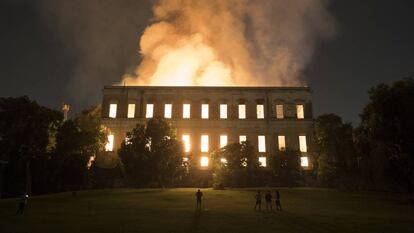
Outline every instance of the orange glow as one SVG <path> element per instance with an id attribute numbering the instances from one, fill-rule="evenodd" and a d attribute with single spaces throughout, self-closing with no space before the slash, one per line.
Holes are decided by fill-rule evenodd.
<path id="1" fill-rule="evenodd" d="M 164 109 L 164 117 L 167 118 L 171 118 L 172 116 L 172 104 L 165 104 Z"/>
<path id="2" fill-rule="evenodd" d="M 191 148 L 190 139 L 190 135 L 184 135 L 182 136 L 182 140 L 184 143 L 184 151 L 188 153 L 189 151 L 190 153 Z"/>
<path id="3" fill-rule="evenodd" d="M 307 147 L 306 136 L 299 136 L 299 143 L 300 151 L 303 152 L 307 152 Z"/>
<path id="4" fill-rule="evenodd" d="M 304 106 L 302 105 L 296 105 L 297 114 L 297 118 L 300 119 L 304 119 Z"/>
<path id="5" fill-rule="evenodd" d="M 207 104 L 202 104 L 201 114 L 201 118 L 204 119 L 208 119 L 209 117 L 209 105 Z"/>
<path id="6" fill-rule="evenodd" d="M 284 151 L 286 150 L 286 146 L 285 137 L 286 136 L 280 135 L 278 137 L 278 148 L 280 151 Z"/>
<path id="7" fill-rule="evenodd" d="M 105 150 L 108 151 L 113 151 L 114 143 L 114 136 L 113 134 L 109 134 L 107 137 L 107 142 L 105 146 Z"/>
<path id="8" fill-rule="evenodd" d="M 183 118 L 185 119 L 189 119 L 191 115 L 190 112 L 191 114 L 191 105 L 189 104 L 183 104 Z"/>
<path id="9" fill-rule="evenodd" d="M 209 136 L 207 135 L 202 135 L 201 138 L 201 152 L 208 152 L 209 150 Z"/>
<path id="10" fill-rule="evenodd" d="M 228 140 L 228 136 L 226 135 L 220 135 L 220 148 L 222 148 L 226 146 L 227 146 Z"/>
<path id="11" fill-rule="evenodd" d="M 202 156 L 201 159 L 200 163 L 201 167 L 208 167 L 209 163 L 209 158 L 205 156 Z"/>
<path id="12" fill-rule="evenodd" d="M 109 115 L 110 118 L 116 118 L 117 112 L 117 104 L 110 104 Z"/>

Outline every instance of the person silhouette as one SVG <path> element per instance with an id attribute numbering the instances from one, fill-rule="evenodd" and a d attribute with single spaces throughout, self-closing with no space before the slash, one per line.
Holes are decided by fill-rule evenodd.
<path id="1" fill-rule="evenodd" d="M 256 201 L 254 209 L 256 210 L 258 206 L 259 211 L 260 209 L 261 211 L 261 204 L 262 196 L 260 191 L 257 191 L 257 194 L 255 196 Z"/>
<path id="2" fill-rule="evenodd" d="M 266 204 L 266 209 L 268 212 L 269 208 L 270 206 L 270 211 L 272 211 L 272 196 L 270 192 L 271 191 L 268 191 L 265 196 Z"/>
<path id="3" fill-rule="evenodd" d="M 200 190 L 199 188 L 195 195 L 196 197 L 196 209 L 201 209 L 202 198 L 203 194 Z"/>
<path id="4" fill-rule="evenodd" d="M 281 211 L 282 211 L 282 209 L 280 199 L 280 194 L 278 190 L 276 190 L 275 193 L 275 202 L 276 210 Z"/>
<path id="5" fill-rule="evenodd" d="M 19 204 L 16 214 L 18 215 L 22 215 L 24 211 L 28 201 L 28 195 L 26 194 L 24 195 L 23 195 L 19 203 Z"/>

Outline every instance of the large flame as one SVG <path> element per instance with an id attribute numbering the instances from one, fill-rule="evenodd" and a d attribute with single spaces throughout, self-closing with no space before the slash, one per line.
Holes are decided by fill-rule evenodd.
<path id="1" fill-rule="evenodd" d="M 305 66 L 311 58 L 316 39 L 331 36 L 333 27 L 329 15 L 326 10 L 323 0 L 264 0 L 260 1 L 238 0 L 160 0 L 154 7 L 154 23 L 145 30 L 140 40 L 140 50 L 142 57 L 142 61 L 133 74 L 125 75 L 122 83 L 128 85 L 171 85 L 182 86 L 195 85 L 212 86 L 235 85 L 301 85 L 300 76 Z"/>

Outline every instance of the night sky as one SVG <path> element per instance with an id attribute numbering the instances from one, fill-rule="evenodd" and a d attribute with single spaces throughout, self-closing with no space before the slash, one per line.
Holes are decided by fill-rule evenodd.
<path id="1" fill-rule="evenodd" d="M 129 71 L 139 63 L 138 40 L 144 28 L 149 24 L 152 13 L 150 1 L 120 0 L 73 0 L 69 1 L 53 0 L 0 0 L 0 97 L 26 95 L 43 105 L 59 109 L 64 101 L 72 105 L 72 113 L 100 102 L 103 85 L 107 85 L 119 82 L 122 75 Z M 319 43 L 312 61 L 308 66 L 303 76 L 313 90 L 315 116 L 325 113 L 335 113 L 356 125 L 359 121 L 359 114 L 368 100 L 367 93 L 368 89 L 382 82 L 388 83 L 414 74 L 414 1 L 346 0 L 331 1 L 330 10 L 336 21 L 337 29 L 336 37 Z"/>

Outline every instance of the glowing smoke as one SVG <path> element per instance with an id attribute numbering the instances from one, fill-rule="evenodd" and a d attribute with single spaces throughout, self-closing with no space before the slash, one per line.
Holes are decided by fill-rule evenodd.
<path id="1" fill-rule="evenodd" d="M 153 22 L 144 32 L 140 40 L 140 52 L 142 56 L 142 61 L 138 66 L 133 74 L 125 75 L 123 82 L 127 85 L 261 85 L 290 86 L 301 85 L 301 74 L 305 67 L 310 61 L 318 40 L 328 38 L 334 34 L 334 25 L 333 20 L 327 9 L 327 2 L 323 0 L 177 0 L 160 0 L 153 8 Z"/>

